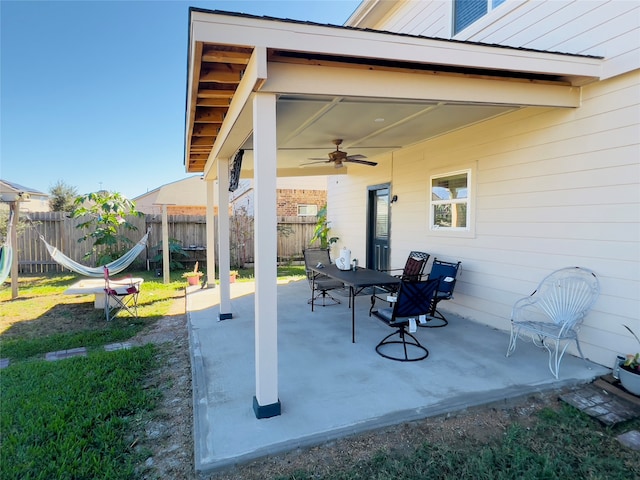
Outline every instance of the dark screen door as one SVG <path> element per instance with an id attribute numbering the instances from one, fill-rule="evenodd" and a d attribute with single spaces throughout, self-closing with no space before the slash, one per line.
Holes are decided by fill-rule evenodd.
<path id="1" fill-rule="evenodd" d="M 390 235 L 389 200 L 389 184 L 369 187 L 368 196 L 368 222 L 367 263 L 367 268 L 378 270 L 384 270 L 389 269 L 389 239 Z"/>

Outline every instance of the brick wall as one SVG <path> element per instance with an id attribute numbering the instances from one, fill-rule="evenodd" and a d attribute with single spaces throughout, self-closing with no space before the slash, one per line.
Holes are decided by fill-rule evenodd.
<path id="1" fill-rule="evenodd" d="M 277 216 L 297 216 L 298 212 L 297 208 L 299 204 L 312 205 L 316 205 L 319 209 L 326 204 L 326 190 L 315 190 L 277 189 Z"/>
<path id="2" fill-rule="evenodd" d="M 206 215 L 206 206 L 168 206 L 167 211 L 168 215 Z M 214 207 L 215 213 L 213 214 L 217 214 L 217 207 Z"/>

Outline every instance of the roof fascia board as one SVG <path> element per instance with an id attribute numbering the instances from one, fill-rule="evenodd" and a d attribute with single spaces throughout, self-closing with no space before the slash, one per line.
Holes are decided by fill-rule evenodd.
<path id="1" fill-rule="evenodd" d="M 398 2 L 393 2 L 381 0 L 364 0 L 357 8 L 347 20 L 344 25 L 361 28 L 376 28 L 380 21 L 388 15 L 392 10 L 396 10 L 399 6 Z"/>
<path id="2" fill-rule="evenodd" d="M 192 38 L 190 39 L 188 65 L 187 90 L 185 116 L 185 144 L 184 161 L 185 171 L 189 171 L 188 159 L 191 141 L 191 135 L 195 117 L 197 97 L 197 87 L 194 88 L 194 82 L 199 75 L 201 64 L 200 60 L 202 53 L 202 42 L 197 42 Z"/>
<path id="3" fill-rule="evenodd" d="M 194 40 L 231 45 L 254 46 L 340 56 L 347 56 L 480 68 L 492 68 L 497 70 L 534 72 L 552 75 L 599 78 L 602 60 L 598 58 L 527 50 L 427 38 L 330 26 L 324 26 L 224 15 L 216 13 L 192 12 L 192 33 Z"/>
<path id="4" fill-rule="evenodd" d="M 262 87 L 262 91 L 275 93 L 344 96 L 470 103 L 573 108 L 580 106 L 581 96 L 581 87 L 476 78 L 428 75 L 383 71 L 374 71 L 345 68 L 334 68 L 282 63 L 269 63 L 269 78 Z M 389 88 L 394 85 L 402 88 Z"/>
<path id="5" fill-rule="evenodd" d="M 260 88 L 267 78 L 267 53 L 265 47 L 255 47 L 243 76 L 233 97 L 228 111 L 220 128 L 218 136 L 204 168 L 204 175 L 206 179 L 212 179 L 217 177 L 217 170 L 214 166 L 216 158 L 231 158 L 249 136 L 252 130 L 252 108 L 250 103 L 254 92 Z"/>

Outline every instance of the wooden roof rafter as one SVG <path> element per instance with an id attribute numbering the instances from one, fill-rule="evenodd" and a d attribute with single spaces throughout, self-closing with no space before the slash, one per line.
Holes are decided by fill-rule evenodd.
<path id="1" fill-rule="evenodd" d="M 193 79 L 194 85 L 192 89 L 191 108 L 189 112 L 188 126 L 187 167 L 187 172 L 202 172 L 212 148 L 216 140 L 232 99 L 241 80 L 252 53 L 253 48 L 228 45 L 209 44 L 196 41 L 194 55 L 195 61 L 193 73 Z"/>

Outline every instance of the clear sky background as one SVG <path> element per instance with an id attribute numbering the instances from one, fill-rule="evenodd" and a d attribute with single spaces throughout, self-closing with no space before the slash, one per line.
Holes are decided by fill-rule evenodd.
<path id="1" fill-rule="evenodd" d="M 359 5 L 360 0 L 224 1 L 0 1 L 0 178 L 44 192 L 59 180 L 78 189 L 79 194 L 105 189 L 133 198 L 165 184 L 187 177 L 184 166 L 184 130 L 186 83 L 188 12 L 189 6 L 342 25 Z"/>

